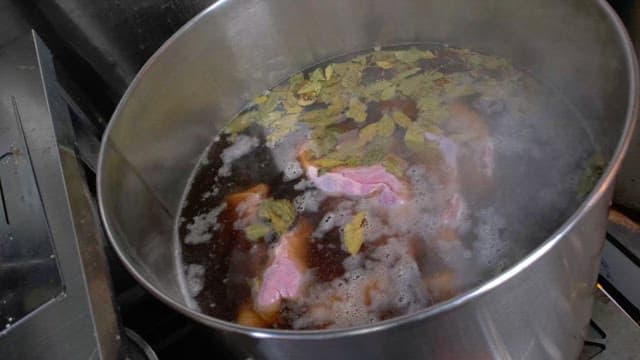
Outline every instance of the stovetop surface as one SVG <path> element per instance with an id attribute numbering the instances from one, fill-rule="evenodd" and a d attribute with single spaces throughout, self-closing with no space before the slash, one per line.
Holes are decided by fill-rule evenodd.
<path id="1" fill-rule="evenodd" d="M 599 284 L 596 291 L 594 299 L 593 313 L 584 347 L 579 359 L 581 360 L 596 359 L 640 359 L 640 328 L 636 322 L 624 312 L 624 311 Z"/>

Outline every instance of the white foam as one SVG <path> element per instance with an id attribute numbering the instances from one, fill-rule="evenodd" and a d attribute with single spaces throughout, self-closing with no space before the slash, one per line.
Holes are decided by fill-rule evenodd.
<path id="1" fill-rule="evenodd" d="M 309 212 L 316 212 L 319 210 L 320 206 L 327 196 L 325 193 L 320 190 L 316 189 L 312 189 L 307 191 L 293 199 L 293 203 L 298 213 Z"/>
<path id="2" fill-rule="evenodd" d="M 231 176 L 231 167 L 233 162 L 246 155 L 258 146 L 260 142 L 257 138 L 241 134 L 237 136 L 233 144 L 225 149 L 220 156 L 223 162 L 223 164 L 218 171 L 218 176 Z"/>
<path id="3" fill-rule="evenodd" d="M 219 189 L 217 186 L 213 186 L 210 191 L 203 193 L 201 199 L 204 200 L 208 199 L 209 198 L 215 196 L 219 193 Z"/>
<path id="4" fill-rule="evenodd" d="M 187 290 L 190 296 L 194 297 L 198 295 L 202 290 L 204 286 L 205 267 L 201 265 L 197 264 L 190 264 L 185 266 L 185 276 L 186 280 Z"/>
<path id="5" fill-rule="evenodd" d="M 225 202 L 206 213 L 193 217 L 193 223 L 187 225 L 187 233 L 184 239 L 184 244 L 193 245 L 202 244 L 208 242 L 212 237 L 212 231 L 216 231 L 220 228 L 220 224 L 217 222 L 217 218 L 222 211 L 226 208 L 226 202 Z"/>
<path id="6" fill-rule="evenodd" d="M 295 190 L 300 191 L 310 188 L 312 188 L 314 187 L 313 182 L 310 181 L 305 179 L 302 179 L 302 180 L 295 184 L 294 187 Z"/>
<path id="7" fill-rule="evenodd" d="M 301 177 L 304 173 L 304 172 L 300 164 L 297 160 L 294 160 L 289 162 L 285 165 L 284 170 L 283 181 L 286 182 L 297 179 L 297 178 Z"/>
<path id="8" fill-rule="evenodd" d="M 238 219 L 234 222 L 233 226 L 235 230 L 241 230 L 245 228 L 251 224 L 255 219 L 255 214 L 260 202 L 260 195 L 255 194 L 248 196 L 245 200 L 241 202 L 236 206 L 235 211 Z"/>
<path id="9" fill-rule="evenodd" d="M 321 238 L 328 232 L 336 226 L 335 223 L 336 214 L 332 212 L 327 212 L 320 221 L 317 226 L 312 236 L 314 238 Z"/>
<path id="10" fill-rule="evenodd" d="M 305 174 L 297 159 L 299 146 L 303 143 L 307 132 L 303 130 L 297 130 L 287 135 L 285 139 L 272 148 L 271 154 L 274 165 L 278 170 L 283 172 L 283 177 L 284 181 L 294 180 Z"/>
<path id="11" fill-rule="evenodd" d="M 307 328 L 323 325 L 333 328 L 350 326 L 378 321 L 389 311 L 404 313 L 412 313 L 426 306 L 428 302 L 428 295 L 423 287 L 420 272 L 414 259 L 409 255 L 407 243 L 403 240 L 390 239 L 387 244 L 379 247 L 370 255 L 371 259 L 364 260 L 360 255 L 345 259 L 344 266 L 347 270 L 344 275 L 328 283 L 315 283 L 308 291 L 303 301 L 306 311 L 293 320 L 293 328 Z"/>
<path id="12" fill-rule="evenodd" d="M 494 265 L 499 254 L 504 246 L 506 245 L 501 236 L 501 231 L 505 228 L 506 224 L 504 218 L 492 207 L 481 210 L 477 212 L 477 225 L 473 231 L 476 236 L 473 246 L 473 253 L 477 258 L 478 261 L 487 265 Z"/>
<path id="13" fill-rule="evenodd" d="M 354 203 L 351 201 L 343 201 L 333 210 L 326 213 L 318 224 L 317 227 L 311 237 L 315 239 L 321 238 L 328 232 L 337 226 L 341 228 L 350 221 L 354 213 Z"/>

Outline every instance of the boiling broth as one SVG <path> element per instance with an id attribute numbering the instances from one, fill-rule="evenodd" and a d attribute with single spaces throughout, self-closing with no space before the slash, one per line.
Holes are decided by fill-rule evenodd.
<path id="1" fill-rule="evenodd" d="M 177 229 L 185 294 L 193 307 L 210 316 L 250 326 L 289 329 L 327 329 L 367 324 L 416 311 L 448 299 L 495 276 L 541 243 L 570 215 L 593 184 L 593 173 L 602 165 L 576 111 L 556 92 L 503 59 L 463 49 L 434 46 L 379 49 L 336 59 L 300 72 L 257 98 L 223 129 L 207 150 L 186 191 Z"/>

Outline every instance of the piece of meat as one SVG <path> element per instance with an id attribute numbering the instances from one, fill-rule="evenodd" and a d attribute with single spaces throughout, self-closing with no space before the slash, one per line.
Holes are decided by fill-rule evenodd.
<path id="1" fill-rule="evenodd" d="M 459 103 L 454 103 L 449 108 L 452 118 L 446 125 L 445 130 L 449 137 L 455 139 L 459 147 L 458 157 L 460 173 L 460 181 L 463 186 L 468 189 L 478 191 L 485 189 L 492 184 L 492 179 L 495 166 L 495 157 L 493 140 L 490 135 L 490 131 L 486 123 L 479 114 L 463 104 Z"/>
<path id="2" fill-rule="evenodd" d="M 227 210 L 231 212 L 232 216 L 230 218 L 234 220 L 233 227 L 236 230 L 242 230 L 255 221 L 260 203 L 269 194 L 269 186 L 261 183 L 241 192 L 228 195 L 225 199 L 227 203 Z"/>
<path id="3" fill-rule="evenodd" d="M 225 199 L 229 208 L 235 208 L 241 203 L 246 201 L 250 199 L 255 199 L 257 203 L 257 201 L 262 198 L 266 197 L 269 191 L 268 185 L 261 183 L 250 188 L 244 191 L 228 195 Z"/>
<path id="4" fill-rule="evenodd" d="M 480 149 L 479 156 L 480 154 L 479 168 L 482 173 L 487 177 L 492 177 L 495 165 L 495 160 L 493 142 L 489 140 L 485 142 L 480 145 Z"/>
<path id="5" fill-rule="evenodd" d="M 454 171 L 457 175 L 457 171 L 458 145 L 454 141 L 449 138 L 445 136 L 434 134 L 426 131 L 424 135 L 426 140 L 430 141 L 434 141 L 438 142 L 439 148 L 441 152 L 449 171 Z"/>
<path id="6" fill-rule="evenodd" d="M 403 182 L 387 171 L 382 165 L 377 164 L 375 165 L 351 168 L 339 168 L 319 176 L 317 167 L 310 165 L 306 167 L 307 176 L 319 189 L 332 195 L 363 196 L 371 196 L 375 194 L 382 205 L 391 205 L 404 203 L 407 199 L 408 191 L 407 187 Z"/>
<path id="7" fill-rule="evenodd" d="M 412 246 L 406 239 L 394 237 L 372 249 L 367 255 L 361 266 L 356 267 L 328 283 L 314 283 L 305 289 L 305 296 L 299 300 L 299 305 L 304 311 L 293 320 L 293 329 L 303 329 L 332 328 L 350 326 L 388 318 L 393 315 L 416 312 L 428 304 L 428 294 L 425 290 L 417 261 L 415 261 Z"/>
<path id="8" fill-rule="evenodd" d="M 309 151 L 305 144 L 299 152 L 299 160 L 305 170 L 308 179 L 312 181 L 317 188 L 331 195 L 338 196 L 342 195 L 363 197 L 376 195 L 381 204 L 386 205 L 402 204 L 407 200 L 409 193 L 407 185 L 385 169 L 382 165 L 378 164 L 369 166 L 355 167 L 338 167 L 327 173 L 320 175 L 319 170 L 308 157 Z"/>
<path id="9" fill-rule="evenodd" d="M 370 306 L 372 302 L 372 294 L 376 291 L 380 291 L 378 283 L 379 281 L 378 279 L 374 279 L 368 283 L 364 288 L 364 305 L 366 306 Z"/>
<path id="10" fill-rule="evenodd" d="M 449 174 L 448 181 L 446 185 L 446 192 L 454 193 L 448 201 L 441 218 L 442 222 L 443 233 L 445 238 L 451 238 L 451 234 L 455 234 L 455 230 L 459 225 L 464 209 L 464 203 L 463 198 L 459 191 L 459 184 L 460 180 L 458 174 L 458 155 L 459 151 L 458 146 L 453 140 L 446 136 L 425 132 L 425 140 L 434 141 L 438 142 L 439 148 L 445 161 L 446 166 L 446 170 Z"/>
<path id="11" fill-rule="evenodd" d="M 445 124 L 447 133 L 457 135 L 458 139 L 465 142 L 475 140 L 486 141 L 489 137 L 489 130 L 487 124 L 478 113 L 464 104 L 459 102 L 455 102 L 448 107 L 451 115 L 451 120 Z"/>
<path id="12" fill-rule="evenodd" d="M 278 309 L 282 299 L 295 299 L 300 293 L 304 276 L 307 268 L 306 253 L 309 238 L 313 229 L 310 223 L 302 218 L 299 223 L 289 232 L 281 236 L 277 245 L 272 249 L 271 256 L 271 261 L 262 275 L 262 280 L 256 297 L 255 306 L 259 313 L 263 316 L 275 313 Z"/>
<path id="13" fill-rule="evenodd" d="M 429 275 L 423 278 L 423 283 L 430 295 L 433 302 L 443 301 L 452 297 L 455 295 L 455 275 L 451 270 L 446 270 L 441 272 Z"/>
<path id="14" fill-rule="evenodd" d="M 238 314 L 236 318 L 236 323 L 246 326 L 263 328 L 268 327 L 268 323 L 256 312 L 250 302 L 242 304 L 239 309 Z"/>
<path id="15" fill-rule="evenodd" d="M 448 204 L 448 206 L 445 210 L 442 217 L 442 221 L 443 227 L 456 228 L 459 224 L 462 214 L 464 207 L 462 196 L 458 193 L 453 195 Z"/>

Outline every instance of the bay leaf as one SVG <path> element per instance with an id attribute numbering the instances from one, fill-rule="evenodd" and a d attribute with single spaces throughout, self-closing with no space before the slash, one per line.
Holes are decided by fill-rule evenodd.
<path id="1" fill-rule="evenodd" d="M 274 230 L 280 235 L 284 234 L 294 223 L 296 216 L 296 211 L 291 201 L 284 199 L 275 200 L 273 199 L 266 199 L 261 202 L 258 211 L 259 217 L 269 220 Z"/>
<path id="2" fill-rule="evenodd" d="M 356 122 L 360 123 L 365 121 L 367 116 L 367 106 L 356 97 L 352 97 L 349 103 L 349 107 L 345 115 L 350 118 L 353 118 Z"/>
<path id="3" fill-rule="evenodd" d="M 271 228 L 268 224 L 260 223 L 255 223 L 251 224 L 244 229 L 245 235 L 250 241 L 256 241 L 261 238 L 262 238 L 270 232 Z"/>
<path id="4" fill-rule="evenodd" d="M 349 223 L 345 225 L 343 234 L 344 240 L 345 245 L 348 251 L 352 255 L 356 255 L 359 251 L 361 247 L 364 242 L 364 227 L 366 219 L 365 220 L 366 213 L 361 211 L 356 214 Z"/>

